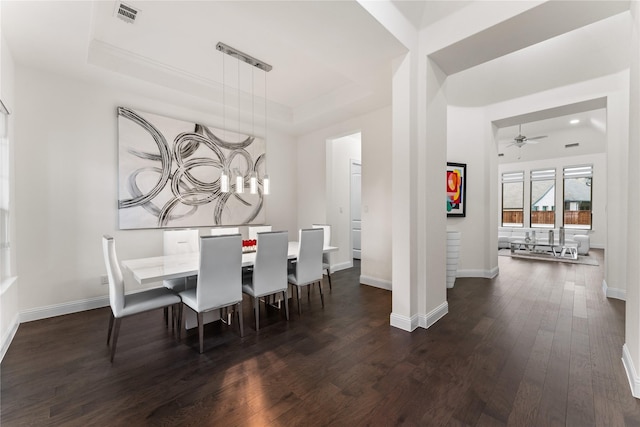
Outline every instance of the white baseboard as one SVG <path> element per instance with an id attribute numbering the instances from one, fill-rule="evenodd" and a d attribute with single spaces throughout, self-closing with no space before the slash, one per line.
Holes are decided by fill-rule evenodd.
<path id="1" fill-rule="evenodd" d="M 410 318 L 406 316 L 400 315 L 391 312 L 390 319 L 390 325 L 397 328 L 410 332 L 416 329 L 419 325 L 418 319 L 418 315 L 415 315 Z"/>
<path id="2" fill-rule="evenodd" d="M 456 277 L 463 278 L 485 278 L 490 279 L 494 278 L 498 275 L 499 271 L 498 265 L 489 270 L 477 269 L 470 269 L 458 270 L 456 273 Z"/>
<path id="3" fill-rule="evenodd" d="M 32 321 L 68 314 L 104 307 L 109 305 L 109 296 L 102 296 L 93 298 L 65 303 L 36 308 L 23 311 L 20 314 L 20 322 L 27 322 Z"/>
<path id="4" fill-rule="evenodd" d="M 609 298 L 620 299 L 618 300 L 626 301 L 626 290 L 624 289 L 608 287 L 606 280 L 603 279 L 602 286 L 603 292 L 606 297 Z"/>
<path id="5" fill-rule="evenodd" d="M 633 397 L 640 398 L 640 379 L 637 374 L 630 354 L 626 343 L 623 346 L 622 362 L 625 369 L 631 390 Z"/>
<path id="6" fill-rule="evenodd" d="M 331 265 L 330 269 L 332 273 L 333 272 L 338 271 L 350 268 L 354 267 L 353 266 L 353 261 L 347 261 L 347 262 L 336 264 Z"/>
<path id="7" fill-rule="evenodd" d="M 0 345 L 0 362 L 2 361 L 16 333 L 20 324 L 19 319 L 19 315 L 17 312 L 12 320 L 10 326 L 2 337 Z"/>
<path id="8" fill-rule="evenodd" d="M 419 326 L 423 328 L 427 329 L 434 324 L 448 313 L 448 302 L 446 301 L 440 305 L 430 312 L 425 315 L 419 316 Z"/>
<path id="9" fill-rule="evenodd" d="M 392 285 L 391 281 L 380 279 L 375 278 L 367 276 L 361 275 L 359 279 L 360 284 L 362 284 L 383 289 L 391 291 L 392 289 Z"/>
<path id="10" fill-rule="evenodd" d="M 393 313 L 390 316 L 390 322 L 391 326 L 410 332 L 419 327 L 426 329 L 434 324 L 448 313 L 448 302 L 445 301 L 429 313 L 422 315 L 414 315 L 410 318 L 406 316 L 400 315 Z"/>

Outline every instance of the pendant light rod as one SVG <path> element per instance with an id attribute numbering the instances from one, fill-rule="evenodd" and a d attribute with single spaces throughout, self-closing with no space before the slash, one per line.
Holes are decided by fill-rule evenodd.
<path id="1" fill-rule="evenodd" d="M 272 71 L 272 66 L 247 54 L 244 53 L 232 47 L 221 42 L 217 42 L 216 49 L 224 53 L 234 57 L 240 60 L 258 68 L 266 72 Z"/>

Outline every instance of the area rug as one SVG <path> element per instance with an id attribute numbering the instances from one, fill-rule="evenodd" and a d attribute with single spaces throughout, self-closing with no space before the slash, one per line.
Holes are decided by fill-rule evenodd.
<path id="1" fill-rule="evenodd" d="M 578 259 L 574 260 L 569 258 L 564 258 L 554 257 L 553 255 L 544 253 L 532 253 L 517 250 L 512 255 L 510 249 L 499 249 L 498 254 L 500 256 L 509 256 L 513 258 L 517 258 L 535 260 L 559 262 L 578 264 L 595 266 L 599 265 L 598 261 L 594 258 L 587 255 L 578 255 Z"/>

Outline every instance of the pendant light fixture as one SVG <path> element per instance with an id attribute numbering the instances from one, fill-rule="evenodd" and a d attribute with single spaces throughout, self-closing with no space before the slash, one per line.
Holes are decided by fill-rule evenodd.
<path id="1" fill-rule="evenodd" d="M 238 61 L 238 135 L 240 132 L 240 60 L 264 71 L 265 81 L 264 111 L 265 113 L 264 132 L 265 148 L 267 139 L 267 102 L 266 73 L 272 70 L 272 66 L 223 43 L 219 42 L 216 46 L 216 49 L 228 55 L 235 57 Z M 230 171 L 228 169 L 229 165 L 224 165 L 220 178 L 220 187 L 222 192 L 229 192 Z M 251 171 L 249 177 L 249 192 L 252 194 L 257 194 L 259 181 L 256 169 Z M 240 194 L 244 193 L 244 177 L 236 167 L 234 170 L 236 193 Z M 269 178 L 266 167 L 266 161 L 264 161 L 264 167 L 265 173 L 262 179 L 262 193 L 267 196 L 270 192 L 270 185 Z M 255 108 L 254 77 L 252 68 L 252 132 L 255 136 L 254 122 L 255 116 Z M 226 112 L 226 100 L 224 95 L 226 88 L 224 77 L 224 56 L 223 58 L 223 107 Z M 226 131 L 226 114 L 224 119 Z"/>
<path id="2" fill-rule="evenodd" d="M 226 85 L 225 74 L 226 76 L 225 67 L 225 55 L 222 59 L 223 71 L 223 83 L 222 87 L 223 91 L 223 129 L 224 135 L 223 137 L 226 141 Z M 228 193 L 230 188 L 229 183 L 229 175 L 227 172 L 227 165 L 223 163 L 220 178 L 220 191 L 223 193 Z"/>

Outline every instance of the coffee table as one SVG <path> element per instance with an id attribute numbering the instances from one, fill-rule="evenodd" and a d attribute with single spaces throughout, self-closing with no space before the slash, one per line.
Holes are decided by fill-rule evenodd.
<path id="1" fill-rule="evenodd" d="M 551 242 L 547 239 L 532 239 L 528 240 L 522 239 L 518 239 L 510 241 L 510 249 L 512 254 L 514 254 L 516 249 L 524 250 L 530 253 L 547 253 L 550 251 L 554 257 L 563 258 L 577 259 L 578 257 L 577 251 L 578 245 L 576 242 L 565 242 L 561 244 L 558 240 Z"/>

